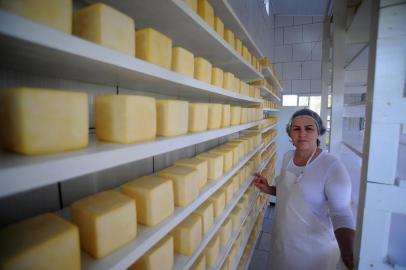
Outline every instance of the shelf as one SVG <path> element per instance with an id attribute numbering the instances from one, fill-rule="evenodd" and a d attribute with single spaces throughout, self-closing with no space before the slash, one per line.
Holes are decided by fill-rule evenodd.
<path id="1" fill-rule="evenodd" d="M 240 188 L 240 193 L 235 197 L 234 197 L 232 202 L 226 207 L 222 214 L 215 222 L 212 226 L 208 233 L 203 238 L 201 243 L 192 256 L 190 257 L 185 256 L 178 254 L 175 255 L 175 264 L 172 270 L 186 270 L 191 268 L 195 262 L 199 257 L 213 237 L 218 231 L 225 220 L 239 201 L 252 182 L 252 178 L 247 182 L 241 190 Z M 257 194 L 255 197 L 256 198 Z"/>
<path id="2" fill-rule="evenodd" d="M 113 269 L 126 269 L 130 266 L 165 236 L 169 233 L 188 216 L 230 179 L 262 146 L 261 144 L 246 157 L 219 179 L 211 181 L 201 192 L 200 196 L 188 206 L 183 208 L 179 207 L 175 207 L 175 213 L 163 221 L 158 225 L 154 227 L 145 227 L 138 224 L 137 229 L 137 237 L 115 252 L 110 255 L 99 260 L 94 259 L 84 252 L 81 253 L 82 261 L 82 269 L 92 270 Z"/>
<path id="3" fill-rule="evenodd" d="M 94 135 L 90 135 L 90 142 L 88 147 L 82 150 L 36 157 L 29 157 L 8 153 L 0 153 L 0 198 L 20 192 L 59 182 L 76 177 L 110 168 L 132 162 L 203 142 L 216 138 L 232 134 L 260 124 L 264 121 L 262 120 L 246 124 L 227 128 L 197 133 L 190 133 L 185 135 L 165 138 L 161 137 L 151 142 L 127 145 L 110 143 L 104 143 L 97 140 Z"/>
<path id="4" fill-rule="evenodd" d="M 276 142 L 276 138 L 274 138 L 265 146 L 264 146 L 260 153 L 262 155 L 268 148 L 272 143 Z"/>
<path id="5" fill-rule="evenodd" d="M 369 42 L 369 37 L 371 21 L 371 0 L 363 0 L 361 4 L 350 25 L 347 30 L 346 41 L 347 44 L 360 43 L 365 43 Z"/>
<path id="6" fill-rule="evenodd" d="M 267 108 L 263 108 L 263 111 L 276 112 L 280 111 L 278 110 L 280 109 Z"/>
<path id="7" fill-rule="evenodd" d="M 244 270 L 248 270 L 255 251 L 255 248 L 258 242 L 260 237 L 259 238 L 260 234 L 260 230 L 256 235 L 255 240 L 249 255 L 248 258 L 248 259 L 244 268 Z"/>
<path id="8" fill-rule="evenodd" d="M 250 52 L 258 58 L 263 58 L 265 54 L 263 54 L 255 43 L 253 39 L 240 20 L 231 6 L 228 0 L 209 0 L 214 9 L 215 13 L 223 22 L 225 27 L 231 30 L 237 38 L 241 39 L 242 42 L 246 45 Z"/>
<path id="9" fill-rule="evenodd" d="M 363 154 L 363 144 L 364 138 L 363 134 L 360 133 L 362 132 L 345 132 L 347 133 L 343 133 L 343 141 L 342 143 L 349 149 L 358 156 L 362 158 Z"/>
<path id="10" fill-rule="evenodd" d="M 276 127 L 277 123 L 274 124 L 269 126 L 261 130 L 261 133 L 264 133 L 275 127 Z"/>
<path id="11" fill-rule="evenodd" d="M 281 100 L 277 95 L 272 92 L 265 86 L 260 86 L 260 89 L 262 97 L 272 98 L 270 99 L 275 100 L 278 102 L 282 101 Z"/>
<path id="12" fill-rule="evenodd" d="M 264 76 L 272 82 L 272 84 L 280 90 L 280 92 L 283 92 L 283 89 L 281 85 L 276 77 L 273 73 L 271 69 L 267 66 L 262 68 L 262 73 L 263 71 Z"/>
<path id="13" fill-rule="evenodd" d="M 165 34 L 173 40 L 173 46 L 180 46 L 190 51 L 196 56 L 201 56 L 209 60 L 213 65 L 221 68 L 234 74 L 239 78 L 245 81 L 257 80 L 263 78 L 262 74 L 253 67 L 241 56 L 221 37 L 182 0 L 165 0 L 143 1 L 113 0 L 101 0 L 103 2 L 133 18 L 135 22 L 136 29 L 141 29 L 145 27 L 151 27 Z M 90 2 L 99 2 L 101 1 L 90 0 Z"/>
<path id="14" fill-rule="evenodd" d="M 14 15 L 0 11 L 0 47 L 1 67 L 47 76 L 98 84 L 114 86 L 159 94 L 179 96 L 196 99 L 211 99 L 209 101 L 249 103 L 260 103 L 260 100 L 217 87 L 195 79 L 166 69 L 81 39 L 29 21 Z"/>
<path id="15" fill-rule="evenodd" d="M 361 103 L 363 104 L 357 104 L 345 105 L 344 104 L 342 117 L 363 118 L 365 118 L 365 111 L 366 107 L 365 103 Z"/>

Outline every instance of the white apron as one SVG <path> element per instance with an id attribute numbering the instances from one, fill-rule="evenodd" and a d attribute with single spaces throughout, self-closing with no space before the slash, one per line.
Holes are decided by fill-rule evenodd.
<path id="1" fill-rule="evenodd" d="M 303 173 L 298 177 L 285 169 L 277 187 L 277 200 L 275 210 L 275 221 L 272 233 L 273 240 L 269 259 L 272 270 L 335 270 L 339 259 L 339 249 L 334 234 L 333 229 L 320 222 L 305 201 L 299 182 Z"/>

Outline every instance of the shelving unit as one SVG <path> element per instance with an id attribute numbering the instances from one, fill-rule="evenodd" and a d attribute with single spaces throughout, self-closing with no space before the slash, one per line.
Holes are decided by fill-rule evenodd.
<path id="1" fill-rule="evenodd" d="M 271 69 L 268 67 L 263 67 L 262 71 L 265 77 L 271 81 L 274 86 L 278 88 L 282 93 L 283 89 L 281 85 L 276 77 L 273 73 Z"/>
<path id="2" fill-rule="evenodd" d="M 248 259 L 244 268 L 244 270 L 248 270 L 255 251 L 255 247 L 256 247 L 258 242 L 260 238 L 260 234 L 261 232 L 259 231 L 256 236 L 252 248 L 248 257 Z"/>
<path id="3" fill-rule="evenodd" d="M 281 101 L 280 97 L 279 97 L 276 95 L 265 86 L 261 86 L 260 88 L 261 94 L 263 97 L 271 99 L 276 101 L 279 102 Z"/>
<path id="4" fill-rule="evenodd" d="M 276 127 L 277 123 L 272 125 L 271 125 L 261 130 L 261 133 L 264 133 L 270 130 L 271 129 Z"/>
<path id="5" fill-rule="evenodd" d="M 268 111 L 271 112 L 279 112 L 279 109 L 267 108 L 263 108 L 263 111 L 268 112 Z"/>

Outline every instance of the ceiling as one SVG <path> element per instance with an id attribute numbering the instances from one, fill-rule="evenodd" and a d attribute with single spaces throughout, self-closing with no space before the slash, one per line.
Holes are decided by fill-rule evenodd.
<path id="1" fill-rule="evenodd" d="M 269 0 L 273 11 L 274 15 L 293 15 L 316 16 L 320 16 L 324 15 L 325 11 L 325 7 L 329 0 Z"/>

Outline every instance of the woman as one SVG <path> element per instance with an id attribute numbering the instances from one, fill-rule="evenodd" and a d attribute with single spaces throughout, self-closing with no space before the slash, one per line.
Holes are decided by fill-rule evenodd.
<path id="1" fill-rule="evenodd" d="M 272 270 L 323 270 L 336 269 L 339 258 L 338 247 L 343 261 L 348 270 L 353 268 L 353 253 L 354 221 L 350 205 L 351 191 L 351 183 L 348 173 L 340 161 L 335 157 L 319 148 L 319 136 L 326 132 L 319 114 L 307 109 L 303 109 L 294 113 L 287 127 L 287 132 L 296 149 L 286 153 L 283 160 L 281 175 L 275 186 L 269 186 L 265 177 L 256 172 L 254 185 L 263 192 L 277 196 L 270 257 Z"/>

